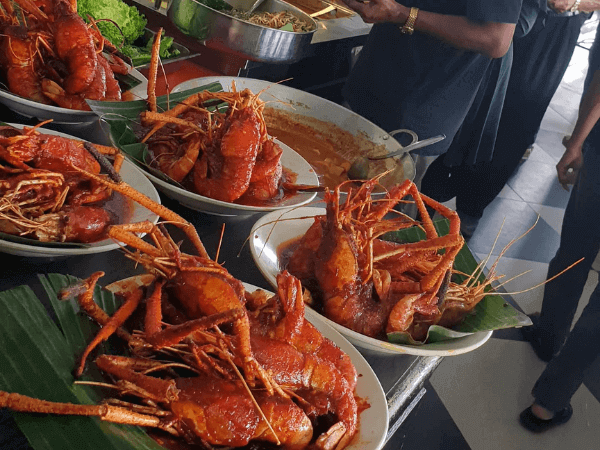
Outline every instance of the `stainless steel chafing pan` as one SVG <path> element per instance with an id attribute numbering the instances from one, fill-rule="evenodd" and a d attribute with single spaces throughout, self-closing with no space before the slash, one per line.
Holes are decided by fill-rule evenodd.
<path id="1" fill-rule="evenodd" d="M 254 24 L 229 16 L 223 11 L 217 10 L 195 0 L 170 0 L 167 9 L 167 16 L 180 31 L 199 40 L 208 47 L 227 52 L 236 54 L 246 59 L 263 62 L 274 63 L 288 63 L 298 61 L 307 54 L 313 35 L 317 28 L 316 22 L 308 15 L 301 10 L 289 4 L 279 0 L 266 0 L 257 8 L 257 12 L 273 12 L 290 11 L 299 18 L 313 25 L 314 30 L 306 32 L 294 32 L 275 29 Z"/>

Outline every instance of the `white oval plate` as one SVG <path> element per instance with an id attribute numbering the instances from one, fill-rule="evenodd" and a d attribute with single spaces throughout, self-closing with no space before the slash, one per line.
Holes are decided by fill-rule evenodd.
<path id="1" fill-rule="evenodd" d="M 94 111 L 86 111 L 76 110 L 50 105 L 46 105 L 20 96 L 12 93 L 4 89 L 0 88 L 0 102 L 15 112 L 29 118 L 36 118 L 42 121 L 52 119 L 54 124 L 72 124 L 91 123 L 100 119 Z M 130 90 L 136 99 L 143 99 L 147 98 L 147 87 L 148 81 L 138 70 L 132 69 L 130 75 L 142 82 Z"/>
<path id="2" fill-rule="evenodd" d="M 276 277 L 284 268 L 279 260 L 277 250 L 280 245 L 305 233 L 314 221 L 313 216 L 325 215 L 325 209 L 316 207 L 304 207 L 287 211 L 270 213 L 260 218 L 253 226 L 249 242 L 252 256 L 262 274 L 271 285 L 276 286 Z M 309 318 L 317 317 L 341 333 L 353 344 L 359 347 L 385 354 L 408 354 L 422 356 L 450 356 L 469 352 L 483 345 L 492 336 L 492 331 L 482 331 L 463 337 L 419 346 L 401 345 L 383 341 L 363 335 L 336 323 L 322 315 L 307 307 L 305 312 Z"/>
<path id="3" fill-rule="evenodd" d="M 316 197 L 316 193 L 304 193 L 300 192 L 282 202 L 267 206 L 252 206 L 233 203 L 212 199 L 175 186 L 153 175 L 147 171 L 143 171 L 147 176 L 164 195 L 177 201 L 185 207 L 198 211 L 214 215 L 227 216 L 239 216 L 250 215 L 301 206 L 310 202 Z M 314 186 L 319 186 L 318 177 L 308 162 L 292 149 L 283 143 L 275 139 L 282 149 L 281 164 L 286 168 L 297 174 L 296 183 Z"/>
<path id="4" fill-rule="evenodd" d="M 345 450 L 378 450 L 383 447 L 388 430 L 389 416 L 386 397 L 378 378 L 364 357 L 339 333 L 315 315 L 307 314 L 309 321 L 321 332 L 323 336 L 331 340 L 349 356 L 355 367 L 358 375 L 355 393 L 371 406 L 359 414 L 359 427 L 357 435 Z M 105 287 L 113 293 L 128 293 L 140 286 L 145 286 L 152 282 L 153 277 L 147 274 L 132 277 L 111 284 Z M 252 292 L 261 288 L 243 282 L 245 290 Z"/>
<path id="5" fill-rule="evenodd" d="M 0 239 L 0 252 L 6 253 L 19 256 L 48 258 L 81 255 L 86 255 L 110 251 L 119 248 L 121 245 L 111 239 L 107 239 L 89 244 L 85 247 L 51 247 L 26 244 Z M 157 191 L 141 171 L 132 163 L 125 159 L 120 172 L 121 178 L 129 185 L 156 202 L 160 204 L 160 198 Z M 132 211 L 131 223 L 139 222 L 148 220 L 154 223 L 158 222 L 158 216 L 135 202 L 132 202 L 133 212 Z M 77 139 L 69 135 L 52 130 L 43 128 L 38 128 L 39 131 L 45 134 L 56 135 L 73 139 Z M 8 124 L 17 128 L 21 128 L 24 126 L 17 124 Z"/>

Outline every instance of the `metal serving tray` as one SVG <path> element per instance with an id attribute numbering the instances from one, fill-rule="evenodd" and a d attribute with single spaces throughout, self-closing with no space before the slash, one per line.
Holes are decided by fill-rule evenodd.
<path id="1" fill-rule="evenodd" d="M 288 63 L 297 61 L 306 55 L 313 36 L 317 28 L 316 22 L 308 15 L 300 9 L 280 0 L 266 0 L 257 8 L 257 12 L 265 11 L 273 13 L 288 10 L 301 19 L 313 25 L 314 29 L 307 32 L 296 32 L 280 30 L 261 26 L 232 17 L 195 0 L 170 0 L 167 10 L 167 16 L 179 30 L 185 34 L 195 38 L 208 47 L 222 51 L 236 54 L 246 59 L 270 63 Z"/>
<path id="2" fill-rule="evenodd" d="M 180 44 L 176 41 L 174 41 L 171 48 L 179 50 L 180 54 L 174 57 L 162 60 L 162 64 L 165 65 L 178 61 L 186 59 L 193 57 L 197 55 L 197 53 L 191 53 L 188 48 Z M 142 40 L 144 45 L 148 42 L 154 39 L 156 32 L 146 28 L 143 36 L 139 39 Z M 138 65 L 133 66 L 138 70 L 147 68 L 150 66 L 150 62 Z"/>

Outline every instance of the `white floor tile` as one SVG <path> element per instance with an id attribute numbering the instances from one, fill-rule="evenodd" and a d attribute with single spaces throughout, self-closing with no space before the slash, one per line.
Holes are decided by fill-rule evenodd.
<path id="1" fill-rule="evenodd" d="M 540 129 L 538 133 L 535 144 L 550 156 L 548 158 L 544 158 L 540 161 L 555 166 L 562 156 L 564 154 L 565 148 L 562 144 L 562 140 L 566 133 Z"/>
<path id="2" fill-rule="evenodd" d="M 513 200 L 522 200 L 519 196 L 510 186 L 506 185 L 505 185 L 502 190 L 498 195 L 498 197 L 505 198 Z"/>
<path id="3" fill-rule="evenodd" d="M 566 134 L 572 133 L 574 121 L 576 120 L 576 115 L 572 118 L 572 110 L 570 115 L 568 111 L 562 111 L 560 115 L 555 109 L 549 107 L 546 111 L 541 124 L 540 129 L 555 132 Z M 568 121 L 564 116 L 570 117 L 572 119 Z"/>
<path id="4" fill-rule="evenodd" d="M 577 46 L 574 50 L 570 63 L 565 73 L 561 82 L 561 86 L 571 89 L 581 94 L 583 92 L 584 82 L 587 73 L 589 58 L 589 52 L 587 49 Z M 585 37 L 580 35 L 580 41 L 589 37 L 593 40 L 595 37 L 595 29 L 590 33 L 585 35 Z"/>
<path id="5" fill-rule="evenodd" d="M 525 313 L 529 314 L 540 310 L 543 296 L 544 287 L 539 285 L 544 283 L 547 274 L 548 264 L 538 262 L 515 259 L 506 257 L 503 257 L 497 261 L 495 271 L 498 276 L 503 276 L 499 281 L 506 292 L 510 294 L 517 304 L 522 308 Z M 489 271 L 492 265 L 496 262 L 496 257 L 488 258 L 486 267 Z M 475 257 L 480 261 L 485 259 L 488 255 L 476 254 Z"/>
<path id="6" fill-rule="evenodd" d="M 573 124 L 577 121 L 578 110 L 581 98 L 581 92 L 577 92 L 569 87 L 561 85 L 557 90 L 548 108 L 553 111 L 566 120 L 569 124 Z M 584 79 L 584 74 L 581 75 Z M 569 127 L 568 130 L 573 128 Z"/>
<path id="7" fill-rule="evenodd" d="M 600 440 L 600 406 L 585 386 L 581 387 L 573 398 L 574 416 L 568 423 L 542 434 L 533 434 L 522 428 L 518 421 L 518 414 L 532 403 L 531 389 L 544 368 L 544 363 L 537 359 L 528 343 L 491 338 L 482 348 L 469 353 L 444 359 L 431 378 L 431 383 L 465 438 L 472 450 L 519 450 L 540 449 L 549 450 L 580 449 L 596 449 Z"/>
<path id="8" fill-rule="evenodd" d="M 529 205 L 556 231 L 560 233 L 562 225 L 564 214 L 564 208 L 557 208 L 543 205 L 533 204 L 533 203 Z"/>
<path id="9" fill-rule="evenodd" d="M 566 207 L 569 197 L 569 193 L 562 188 L 558 182 L 555 164 L 542 163 L 528 160 L 524 162 L 510 178 L 507 183 L 525 202 L 541 204 L 556 207 Z"/>
<path id="10" fill-rule="evenodd" d="M 582 42 L 587 47 L 589 47 L 589 43 L 594 41 L 596 29 L 599 21 L 598 14 L 597 12 L 582 25 L 578 42 Z"/>
<path id="11" fill-rule="evenodd" d="M 554 161 L 554 158 L 547 152 L 541 147 L 537 144 L 533 144 L 533 149 L 531 153 L 528 158 L 528 160 L 543 162 L 549 163 L 549 159 L 550 160 Z M 555 161 L 558 162 L 558 160 Z"/>
<path id="12" fill-rule="evenodd" d="M 442 204 L 447 207 L 454 211 L 456 210 L 456 198 L 454 198 Z"/>

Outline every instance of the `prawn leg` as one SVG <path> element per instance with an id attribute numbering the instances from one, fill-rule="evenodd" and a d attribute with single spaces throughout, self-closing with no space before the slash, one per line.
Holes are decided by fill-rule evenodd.
<path id="1" fill-rule="evenodd" d="M 30 397 L 15 393 L 11 393 L 0 391 L 0 407 L 9 409 L 13 411 L 34 413 L 64 415 L 69 415 L 90 416 L 97 417 L 106 422 L 149 427 L 158 427 L 160 423 L 160 419 L 156 417 L 144 414 L 137 413 L 127 409 L 115 406 L 107 405 L 82 405 L 69 403 L 51 402 Z"/>
<path id="2" fill-rule="evenodd" d="M 111 189 L 129 198 L 150 210 L 164 219 L 168 220 L 177 226 L 181 228 L 192 242 L 201 257 L 208 258 L 208 254 L 198 235 L 194 226 L 176 213 L 161 205 L 152 200 L 148 197 L 133 188 L 123 181 L 116 183 L 88 172 L 73 165 L 74 169 L 99 182 L 104 184 Z"/>

